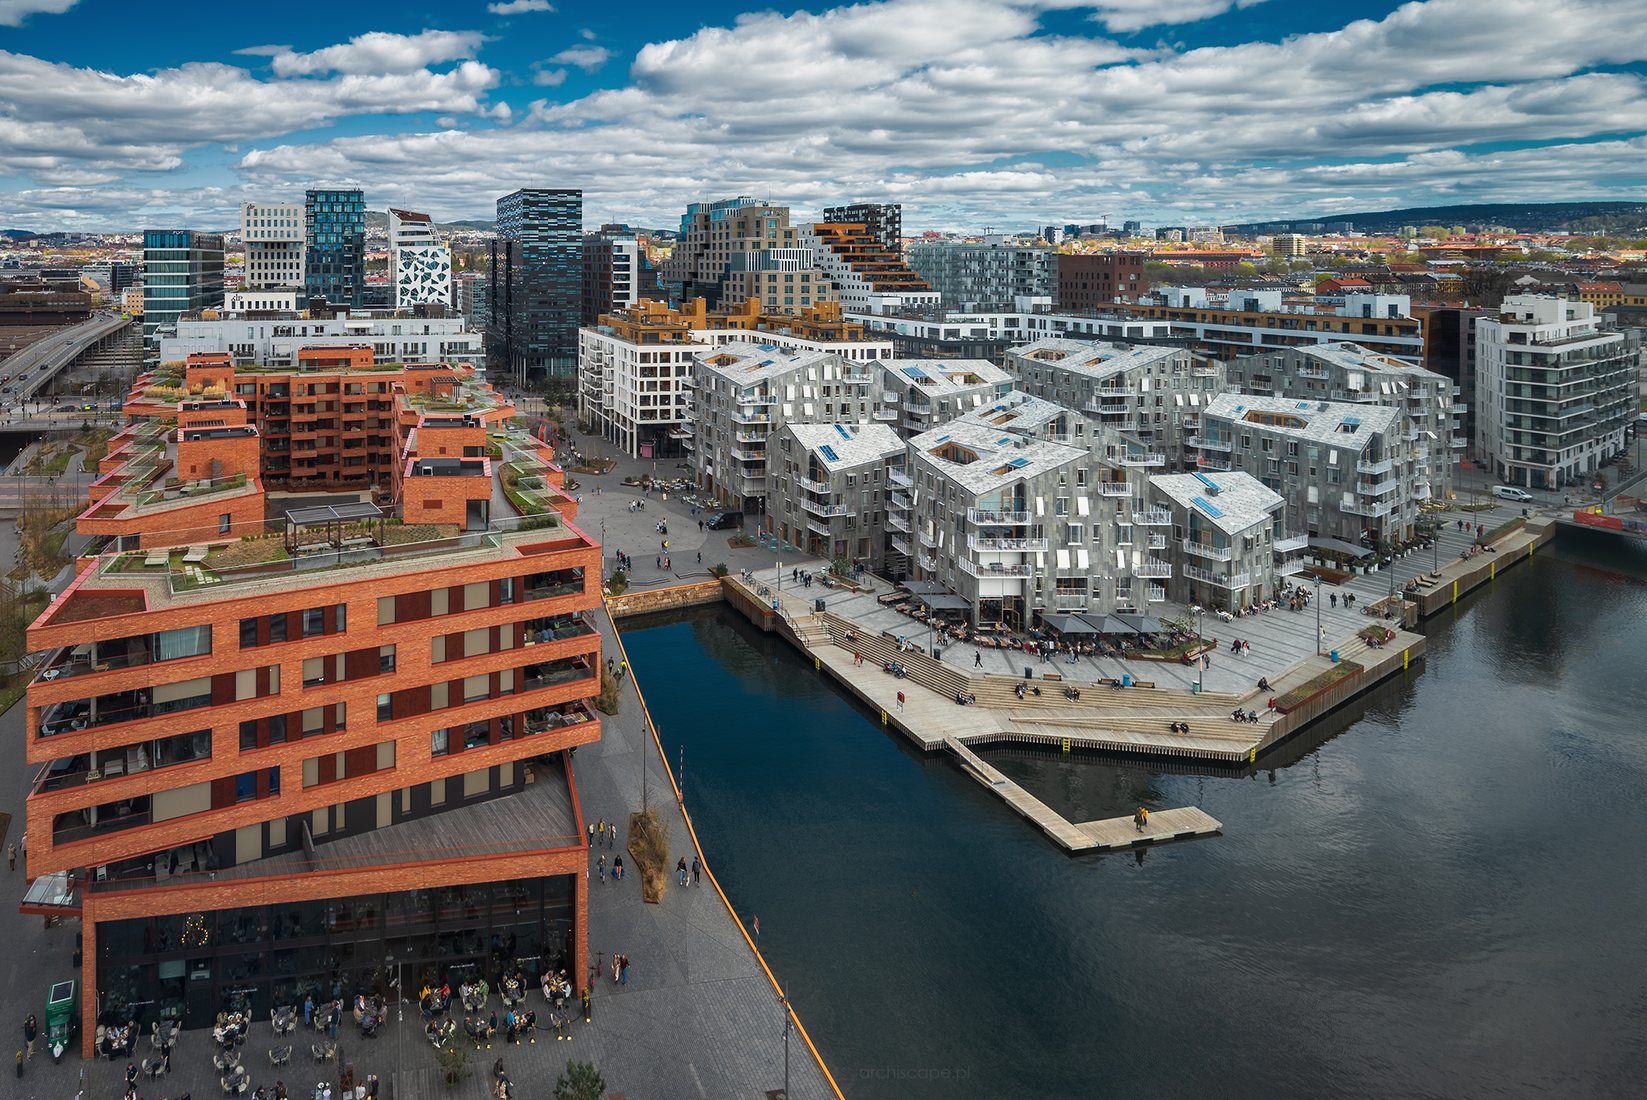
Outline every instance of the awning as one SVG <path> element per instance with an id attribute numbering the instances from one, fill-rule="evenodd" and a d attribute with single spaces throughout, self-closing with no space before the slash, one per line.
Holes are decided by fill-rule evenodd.
<path id="1" fill-rule="evenodd" d="M 1160 633 L 1164 628 L 1158 619 L 1145 615 L 1125 614 L 1117 614 L 1116 618 L 1138 632 L 1148 634 Z"/>
<path id="2" fill-rule="evenodd" d="M 1135 630 L 1118 616 L 1097 614 L 1082 616 L 1083 620 L 1090 625 L 1095 633 L 1106 635 L 1123 635 L 1135 633 Z"/>
<path id="3" fill-rule="evenodd" d="M 1096 627 L 1079 616 L 1074 614 L 1047 614 L 1042 616 L 1042 622 L 1045 627 L 1062 635 L 1073 634 L 1094 634 L 1099 633 Z"/>
<path id="4" fill-rule="evenodd" d="M 970 602 L 963 597 L 951 594 L 922 594 L 917 597 L 919 603 L 934 611 L 965 611 L 970 609 Z"/>
<path id="5" fill-rule="evenodd" d="M 1312 536 L 1307 540 L 1310 547 L 1329 549 L 1359 558 L 1371 556 L 1371 551 L 1357 545 L 1336 538 Z"/>
<path id="6" fill-rule="evenodd" d="M 906 591 L 915 595 L 939 593 L 945 593 L 949 591 L 945 586 L 935 582 L 923 580 L 908 580 L 899 585 Z"/>

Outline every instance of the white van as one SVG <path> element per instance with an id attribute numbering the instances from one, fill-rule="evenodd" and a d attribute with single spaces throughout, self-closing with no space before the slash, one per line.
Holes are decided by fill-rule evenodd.
<path id="1" fill-rule="evenodd" d="M 1524 503 L 1528 503 L 1534 501 L 1532 495 L 1524 490 L 1512 486 L 1499 485 L 1492 487 L 1492 492 L 1497 496 L 1503 499 Z"/>

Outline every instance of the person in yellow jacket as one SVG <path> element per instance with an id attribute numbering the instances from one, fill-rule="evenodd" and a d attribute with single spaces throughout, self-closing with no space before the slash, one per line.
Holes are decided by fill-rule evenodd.
<path id="1" fill-rule="evenodd" d="M 1146 807 L 1141 806 L 1135 811 L 1134 820 L 1136 830 L 1141 832 L 1148 821 L 1149 812 Z"/>

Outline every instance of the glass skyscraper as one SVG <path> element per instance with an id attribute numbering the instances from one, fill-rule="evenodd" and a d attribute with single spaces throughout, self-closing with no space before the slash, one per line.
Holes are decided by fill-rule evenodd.
<path id="1" fill-rule="evenodd" d="M 170 230 L 145 230 L 144 235 L 144 305 L 143 328 L 145 365 L 152 367 L 158 363 L 160 329 L 172 328 L 182 313 L 224 304 L 224 239 L 222 235 L 174 229 Z"/>
<path id="2" fill-rule="evenodd" d="M 324 297 L 329 303 L 359 308 L 365 304 L 365 209 L 362 190 L 307 190 L 305 200 L 305 246 L 304 288 L 308 298 Z"/>
<path id="3" fill-rule="evenodd" d="M 492 245 L 489 282 L 488 369 L 520 383 L 543 381 L 575 382 L 583 284 L 582 190 L 530 188 L 514 192 L 497 200 L 496 236 Z"/>

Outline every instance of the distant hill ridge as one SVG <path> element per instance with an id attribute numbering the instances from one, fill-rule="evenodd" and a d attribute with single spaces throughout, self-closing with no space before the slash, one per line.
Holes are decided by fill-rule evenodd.
<path id="1" fill-rule="evenodd" d="M 1485 203 L 1326 214 L 1274 219 L 1224 226 L 1234 231 L 1257 232 L 1301 224 L 1349 222 L 1359 231 L 1393 230 L 1405 226 L 1480 224 L 1505 225 L 1522 231 L 1629 232 L 1647 225 L 1647 202 L 1606 201 L 1542 203 Z"/>

